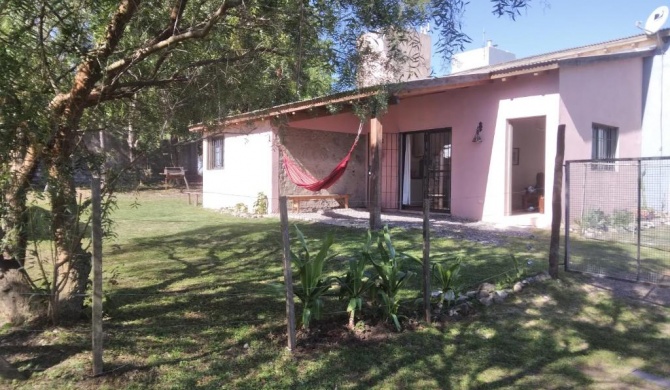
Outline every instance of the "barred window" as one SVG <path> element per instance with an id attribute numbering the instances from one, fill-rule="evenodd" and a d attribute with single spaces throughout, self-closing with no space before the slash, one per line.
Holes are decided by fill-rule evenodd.
<path id="1" fill-rule="evenodd" d="M 208 169 L 222 169 L 224 166 L 224 136 L 214 137 L 209 139 L 209 148 Z"/>
<path id="2" fill-rule="evenodd" d="M 618 128 L 594 123 L 592 126 L 593 135 L 592 142 L 592 159 L 597 160 L 611 160 L 616 158 L 616 151 L 618 140 Z M 594 164 L 593 169 L 611 170 L 615 169 L 613 163 L 611 164 Z"/>

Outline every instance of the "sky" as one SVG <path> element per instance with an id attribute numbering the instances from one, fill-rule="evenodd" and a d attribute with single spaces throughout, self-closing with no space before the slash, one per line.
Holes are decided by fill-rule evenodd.
<path id="1" fill-rule="evenodd" d="M 512 52 L 519 58 L 641 34 L 642 30 L 635 26 L 636 21 L 644 23 L 652 11 L 662 5 L 670 6 L 670 0 L 531 0 L 529 8 L 522 11 L 515 21 L 506 16 L 498 17 L 492 14 L 492 3 L 488 0 L 471 0 L 463 17 L 463 30 L 473 41 L 466 46 L 466 50 L 480 48 L 489 39 L 500 49 Z M 436 75 L 442 75 L 448 72 L 440 57 L 434 53 L 432 59 L 433 69 Z M 670 27 L 670 20 L 664 24 L 664 28 Z M 433 37 L 433 43 L 438 39 Z"/>

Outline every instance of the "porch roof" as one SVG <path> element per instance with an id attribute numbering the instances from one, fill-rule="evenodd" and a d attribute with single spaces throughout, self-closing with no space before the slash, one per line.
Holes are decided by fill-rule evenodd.
<path id="1" fill-rule="evenodd" d="M 374 95 L 384 88 L 392 90 L 394 96 L 401 98 L 405 97 L 426 95 L 469 86 L 486 84 L 497 79 L 558 69 L 562 65 L 580 65 L 596 62 L 652 55 L 658 42 L 656 37 L 641 34 L 634 36 L 573 48 L 528 57 L 499 64 L 482 67 L 435 78 L 415 80 L 392 85 L 373 86 L 275 106 L 233 115 L 222 118 L 211 124 L 200 123 L 190 126 L 189 130 L 193 132 L 205 132 L 212 134 L 224 132 L 226 127 L 233 125 L 303 112 L 325 107 L 332 104 L 351 102 Z M 658 39 L 665 41 L 670 34 L 670 29 L 664 29 L 658 32 Z"/>

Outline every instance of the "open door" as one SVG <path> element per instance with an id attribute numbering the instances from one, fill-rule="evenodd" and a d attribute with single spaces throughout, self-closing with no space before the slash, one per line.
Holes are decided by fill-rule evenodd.
<path id="1" fill-rule="evenodd" d="M 510 129 L 508 134 L 510 138 L 508 153 L 508 189 L 510 196 L 507 197 L 507 214 L 544 213 L 545 208 L 544 201 L 545 185 L 544 181 L 545 167 L 546 121 L 545 116 L 514 119 L 509 121 Z"/>

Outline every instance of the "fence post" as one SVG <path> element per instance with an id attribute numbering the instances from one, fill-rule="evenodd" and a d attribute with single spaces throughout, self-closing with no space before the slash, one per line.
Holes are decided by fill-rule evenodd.
<path id="1" fill-rule="evenodd" d="M 93 364 L 93 371 L 94 377 L 103 373 L 103 344 L 102 321 L 102 232 L 101 209 L 100 178 L 93 175 L 91 182 L 92 220 L 93 273 L 92 319 L 92 342 Z"/>
<path id="2" fill-rule="evenodd" d="M 569 272 L 569 253 L 570 255 L 569 246 L 570 224 L 570 161 L 566 161 L 565 164 L 565 216 L 564 247 L 564 270 Z"/>
<path id="3" fill-rule="evenodd" d="M 561 206 L 563 165 L 565 146 L 565 124 L 559 124 L 557 134 L 557 145 L 555 161 L 553 190 L 552 209 L 552 216 L 550 248 L 549 259 L 549 273 L 553 279 L 558 277 L 558 266 L 560 235 L 560 228 L 562 208 Z"/>
<path id="4" fill-rule="evenodd" d="M 425 198 L 423 202 L 423 289 L 424 299 L 423 299 L 425 314 L 425 320 L 427 323 L 431 323 L 431 309 L 430 300 L 431 296 L 430 279 L 430 225 L 429 221 L 430 215 L 430 198 Z"/>
<path id="5" fill-rule="evenodd" d="M 641 199 L 642 193 L 642 176 L 641 161 L 639 158 L 637 161 L 638 164 L 637 169 L 637 270 L 636 281 L 640 280 L 641 254 L 641 209 L 642 203 Z"/>
<path id="6" fill-rule="evenodd" d="M 286 290 L 286 303 L 287 325 L 288 347 L 289 351 L 293 352 L 296 347 L 296 329 L 295 312 L 293 290 L 292 272 L 291 265 L 289 232 L 288 217 L 287 200 L 286 196 L 280 196 L 279 201 L 281 231 L 282 233 L 283 256 L 284 282 Z"/>

